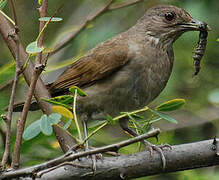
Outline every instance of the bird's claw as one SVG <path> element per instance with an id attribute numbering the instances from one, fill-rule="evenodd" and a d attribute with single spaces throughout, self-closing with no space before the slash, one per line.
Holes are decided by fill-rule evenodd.
<path id="1" fill-rule="evenodd" d="M 91 166 L 93 173 L 94 174 L 95 174 L 97 169 L 96 166 L 97 159 L 98 160 L 102 160 L 103 159 L 102 154 L 98 153 L 100 154 L 95 154 L 91 155 L 92 164 L 92 168 Z"/>
<path id="2" fill-rule="evenodd" d="M 164 144 L 157 146 L 163 150 L 164 148 L 168 148 L 169 150 L 173 150 L 172 149 L 171 145 L 167 144 Z"/>
<path id="3" fill-rule="evenodd" d="M 92 167 L 91 167 L 94 175 L 96 172 L 96 168 L 97 170 L 96 165 L 97 158 L 96 155 L 91 155 L 92 165 Z"/>
<path id="4" fill-rule="evenodd" d="M 169 148 L 171 151 L 172 147 L 168 144 L 165 144 L 157 146 L 148 142 L 149 141 L 144 141 L 145 145 L 146 145 L 146 149 L 149 150 L 151 156 L 153 156 L 153 150 L 158 152 L 160 155 L 162 162 L 163 171 L 166 167 L 166 159 L 163 153 L 163 149 L 165 148 Z"/>

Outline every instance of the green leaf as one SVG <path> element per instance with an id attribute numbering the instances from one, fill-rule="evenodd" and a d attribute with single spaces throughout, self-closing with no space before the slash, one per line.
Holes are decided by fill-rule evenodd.
<path id="1" fill-rule="evenodd" d="M 48 99 L 42 99 L 45 100 L 48 102 L 56 101 L 67 105 L 70 104 L 72 104 L 73 100 L 73 96 L 71 95 L 61 95 L 63 96 L 59 96 Z"/>
<path id="2" fill-rule="evenodd" d="M 50 123 L 54 124 L 58 124 L 56 123 L 60 122 L 62 116 L 60 114 L 56 113 L 53 113 L 49 115 L 49 117 Z"/>
<path id="3" fill-rule="evenodd" d="M 141 120 L 146 119 L 144 117 L 137 114 L 130 114 L 131 117 L 136 120 Z"/>
<path id="4" fill-rule="evenodd" d="M 180 108 L 185 104 L 185 100 L 183 99 L 175 99 L 168 101 L 164 103 L 163 103 L 157 107 L 156 106 L 156 111 L 162 111 L 164 112 L 176 110 Z"/>
<path id="5" fill-rule="evenodd" d="M 150 111 L 162 118 L 172 123 L 173 123 L 177 124 L 178 122 L 173 118 L 168 115 L 154 110 L 150 109 Z"/>
<path id="6" fill-rule="evenodd" d="M 63 127 L 65 130 L 69 128 L 71 124 L 72 120 L 73 119 L 69 119 L 65 125 Z"/>
<path id="7" fill-rule="evenodd" d="M 41 123 L 41 119 L 37 120 L 27 127 L 24 132 L 23 137 L 24 140 L 29 140 L 37 136 L 41 131 L 40 125 Z"/>
<path id="8" fill-rule="evenodd" d="M 52 19 L 50 20 L 51 17 L 43 17 L 39 18 L 39 21 L 50 21 L 48 20 L 55 22 L 58 22 L 64 20 L 62 18 L 58 17 L 52 17 Z"/>
<path id="9" fill-rule="evenodd" d="M 69 91 L 73 93 L 74 95 L 75 93 L 76 88 L 77 90 L 77 94 L 78 94 L 83 97 L 88 95 L 79 88 L 75 86 L 73 86 L 69 88 Z"/>
<path id="10" fill-rule="evenodd" d="M 152 124 L 161 120 L 163 118 L 155 118 L 157 119 L 153 119 L 148 123 Z"/>
<path id="11" fill-rule="evenodd" d="M 0 0 L 0 10 L 3 10 L 6 5 L 8 1 L 9 0 Z"/>
<path id="12" fill-rule="evenodd" d="M 38 4 L 41 5 L 42 5 L 43 0 L 38 0 Z"/>
<path id="13" fill-rule="evenodd" d="M 219 42 L 219 38 L 218 37 L 217 42 Z"/>
<path id="14" fill-rule="evenodd" d="M 57 97 L 48 99 L 44 98 L 40 98 L 43 100 L 52 104 L 56 105 L 63 106 L 69 109 L 72 109 L 72 106 L 70 106 L 64 103 L 57 101 L 56 100 Z"/>
<path id="15" fill-rule="evenodd" d="M 41 118 L 40 121 L 41 119 L 41 125 L 40 123 L 41 129 L 41 131 L 46 135 L 51 135 L 53 131 L 51 122 L 49 118 L 48 119 L 47 115 L 44 114 Z"/>
<path id="16" fill-rule="evenodd" d="M 26 47 L 26 52 L 30 54 L 33 54 L 41 52 L 44 50 L 44 47 L 38 47 L 37 45 L 37 41 L 35 41 L 31 43 Z"/>

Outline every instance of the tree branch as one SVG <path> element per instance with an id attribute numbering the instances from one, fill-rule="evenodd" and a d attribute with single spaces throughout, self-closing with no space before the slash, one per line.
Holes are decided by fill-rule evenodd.
<path id="1" fill-rule="evenodd" d="M 164 150 L 164 154 L 167 161 L 167 165 L 164 171 L 162 169 L 162 164 L 159 153 L 154 153 L 152 158 L 149 152 L 147 151 L 142 152 L 129 155 L 124 155 L 117 157 L 106 157 L 102 160 L 97 161 L 97 170 L 95 176 L 90 169 L 74 167 L 69 164 L 58 168 L 45 174 L 40 178 L 35 179 L 57 179 L 61 180 L 72 179 L 88 179 L 97 180 L 102 179 L 106 180 L 115 179 L 115 180 L 123 178 L 127 179 L 140 177 L 158 174 L 185 170 L 218 165 L 219 165 L 219 157 L 216 153 L 215 148 L 213 144 L 213 140 L 208 140 L 192 143 L 172 146 L 172 150 Z M 32 170 L 31 168 L 27 168 L 11 172 L 7 172 L 3 174 L 0 178 L 7 177 L 14 177 L 23 176 L 26 180 L 24 173 L 25 171 L 30 173 Z M 76 162 L 82 167 L 92 164 L 91 160 L 87 159 L 83 161 L 81 160 Z M 75 153 L 75 157 L 82 153 Z M 66 159 L 71 157 L 69 155 Z"/>

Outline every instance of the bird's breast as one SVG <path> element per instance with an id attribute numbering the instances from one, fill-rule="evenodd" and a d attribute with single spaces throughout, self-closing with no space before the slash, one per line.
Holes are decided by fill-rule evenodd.
<path id="1" fill-rule="evenodd" d="M 130 66 L 133 67 L 133 74 L 138 74 L 134 82 L 135 86 L 135 90 L 134 90 L 139 97 L 139 105 L 141 106 L 146 105 L 159 95 L 166 85 L 172 71 L 173 61 L 173 51 L 170 45 L 168 49 L 162 48 L 159 44 L 159 40 L 149 39 L 142 39 L 138 41 L 129 41 L 129 53 L 131 60 Z"/>
<path id="2" fill-rule="evenodd" d="M 142 43 L 131 42 L 129 45 L 129 55 L 128 53 L 129 62 L 120 69 L 108 77 L 101 81 L 97 82 L 93 85 L 84 89 L 84 90 L 88 95 L 88 97 L 80 98 L 79 103 L 79 110 L 83 114 L 90 114 L 88 119 L 100 119 L 104 117 L 104 115 L 109 114 L 113 116 L 116 116 L 120 114 L 120 112 L 126 112 L 135 110 L 147 105 L 149 103 L 156 97 L 157 97 L 164 88 L 165 87 L 171 73 L 172 67 L 172 61 L 169 57 L 167 52 L 148 45 L 146 43 L 142 44 Z"/>

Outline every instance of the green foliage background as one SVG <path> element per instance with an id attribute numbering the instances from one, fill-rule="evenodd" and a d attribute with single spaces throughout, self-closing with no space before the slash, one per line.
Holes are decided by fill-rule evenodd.
<path id="1" fill-rule="evenodd" d="M 212 138 L 218 134 L 219 124 L 218 122 L 219 118 L 219 88 L 219 42 L 216 41 L 219 36 L 219 15 L 218 11 L 219 7 L 219 0 L 146 0 L 141 3 L 121 9 L 110 11 L 100 16 L 89 24 L 81 33 L 62 50 L 50 58 L 47 70 L 62 67 L 63 63 L 71 61 L 73 57 L 84 54 L 88 50 L 94 47 L 99 43 L 125 30 L 135 24 L 136 20 L 144 14 L 145 10 L 154 5 L 164 3 L 176 5 L 186 9 L 195 18 L 206 22 L 211 26 L 212 30 L 209 34 L 206 53 L 201 64 L 202 68 L 197 78 L 192 77 L 194 71 L 192 57 L 193 52 L 198 40 L 198 32 L 189 32 L 183 35 L 174 45 L 175 55 L 175 63 L 173 72 L 166 88 L 162 93 L 150 106 L 154 106 L 168 100 L 175 98 L 185 98 L 187 103 L 183 110 L 172 114 L 179 122 L 179 125 L 161 124 L 156 125 L 163 128 L 163 132 L 160 136 L 159 143 L 166 142 L 173 144 L 177 144 L 207 139 Z M 51 23 L 46 31 L 46 37 L 45 46 L 51 48 L 59 41 L 67 37 L 69 32 L 76 29 L 81 22 L 87 17 L 101 7 L 106 0 L 81 0 L 75 1 L 67 0 L 63 1 L 59 0 L 49 0 L 49 15 L 52 15 L 58 7 L 64 3 L 64 6 L 57 16 L 64 18 L 63 21 L 56 23 Z M 42 135 L 32 140 L 23 143 L 22 152 L 22 164 L 26 166 L 44 161 L 58 156 L 62 153 L 56 146 L 56 142 L 54 136 L 48 137 Z M 36 0 L 21 0 L 16 2 L 21 41 L 25 46 L 35 40 L 38 34 L 38 13 L 37 9 L 38 5 Z M 142 179 L 205 179 L 209 178 L 214 179 L 219 179 L 218 167 L 198 170 L 194 170 L 153 177 L 141 178 Z M 8 81 L 13 77 L 14 65 L 12 57 L 6 45 L 0 36 L 0 85 Z M 93 145 L 102 145 L 118 141 L 128 137 L 119 131 L 119 127 L 112 127 L 115 129 L 108 128 L 103 132 L 96 135 L 92 141 Z M 0 90 L 0 113 L 4 113 L 3 108 L 8 104 L 10 93 L 10 87 Z M 19 89 L 17 93 L 17 100 L 21 101 L 24 97 L 27 87 L 22 79 L 19 81 Z M 61 70 L 51 72 L 44 75 L 45 82 L 50 82 L 61 73 Z M 41 116 L 41 112 L 30 112 L 27 124 L 29 124 Z M 136 145 L 132 145 L 120 151 L 124 153 L 137 152 Z M 3 148 L 3 133 L 1 133 L 0 148 L 0 157 L 2 156 Z M 4 10 L 12 18 L 9 3 Z M 14 119 L 13 131 L 15 134 L 15 121 L 19 114 L 15 112 Z M 0 127 L 4 132 L 5 125 L 1 120 Z M 127 0 L 115 0 L 115 2 L 121 2 Z"/>

